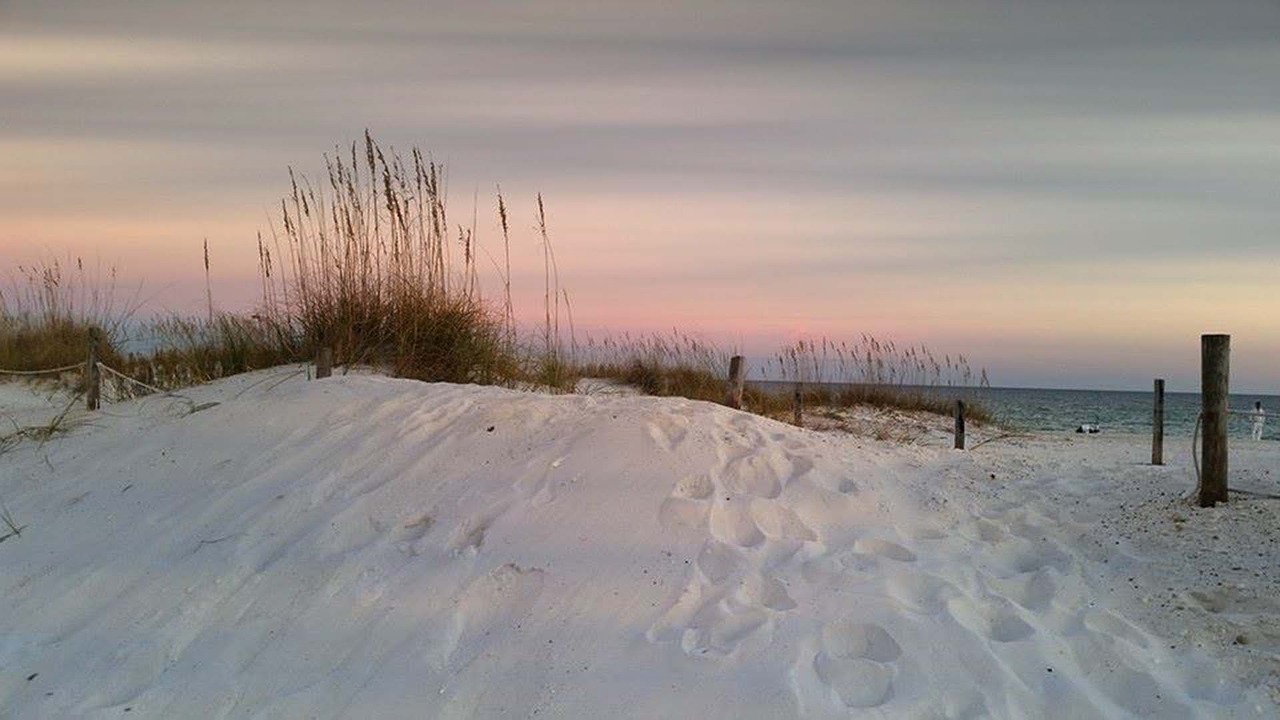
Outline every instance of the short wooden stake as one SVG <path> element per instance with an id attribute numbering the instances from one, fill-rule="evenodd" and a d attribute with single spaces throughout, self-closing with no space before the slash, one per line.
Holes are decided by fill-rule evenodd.
<path id="1" fill-rule="evenodd" d="M 957 400 L 955 410 L 954 448 L 962 450 L 965 449 L 965 403 L 961 400 Z"/>
<path id="2" fill-rule="evenodd" d="M 333 352 L 331 348 L 327 347 L 321 347 L 318 352 L 316 362 L 316 379 L 328 378 L 332 375 L 333 359 Z"/>
<path id="3" fill-rule="evenodd" d="M 88 357 L 85 371 L 86 385 L 86 408 L 91 411 L 99 409 L 100 400 L 101 375 L 98 367 L 100 331 L 96 328 L 90 328 L 88 335 Z"/>
<path id="4" fill-rule="evenodd" d="M 1202 376 L 1201 381 L 1203 442 L 1202 446 L 1201 473 L 1198 502 L 1200 507 L 1210 507 L 1219 502 L 1226 502 L 1228 498 L 1228 415 L 1230 336 L 1223 334 L 1202 334 Z"/>
<path id="5" fill-rule="evenodd" d="M 734 409 L 741 409 L 743 400 L 745 377 L 745 364 L 743 356 L 733 356 L 730 362 L 728 395 L 725 404 Z"/>
<path id="6" fill-rule="evenodd" d="M 1154 392 L 1152 451 L 1152 465 L 1163 465 L 1164 415 L 1164 394 L 1165 380 L 1157 377 L 1154 381 Z"/>
<path id="7" fill-rule="evenodd" d="M 794 400 L 793 404 L 794 416 L 794 426 L 802 428 L 804 427 L 803 421 L 804 405 L 802 384 L 797 383 L 794 390 Z"/>

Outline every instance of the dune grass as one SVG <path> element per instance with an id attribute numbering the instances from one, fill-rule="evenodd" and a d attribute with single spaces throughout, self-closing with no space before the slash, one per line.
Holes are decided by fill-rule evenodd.
<path id="1" fill-rule="evenodd" d="M 208 311 L 202 318 L 167 317 L 142 325 L 151 345 L 142 355 L 123 357 L 117 348 L 131 322 L 133 307 L 117 305 L 113 271 L 104 279 L 90 276 L 78 260 L 71 271 L 58 261 L 20 270 L 18 281 L 0 295 L 0 367 L 23 371 L 76 364 L 85 358 L 89 328 L 103 329 L 102 360 L 132 377 L 166 389 L 284 363 L 311 360 L 321 346 L 333 349 L 336 364 L 373 366 L 397 376 L 428 381 L 506 385 L 568 391 L 583 377 L 611 378 L 648 394 L 724 402 L 730 353 L 687 334 L 609 337 L 577 343 L 567 292 L 561 287 L 542 197 L 538 196 L 535 230 L 541 243 L 545 289 L 542 327 L 518 331 L 511 299 L 510 223 L 507 202 L 498 190 L 495 206 L 502 230 L 502 265 L 494 261 L 504 295 L 498 302 L 482 296 L 478 269 L 479 247 L 475 224 L 450 224 L 445 168 L 414 147 L 406 156 L 382 147 L 367 132 L 362 140 L 324 157 L 325 173 L 317 183 L 289 169 L 289 192 L 280 202 L 279 225 L 257 243 L 262 298 L 252 315 L 214 312 L 208 246 L 203 247 Z M 807 340 L 783 349 L 753 374 L 770 381 L 800 385 L 808 407 L 868 405 L 950 414 L 957 390 L 985 384 L 985 371 L 975 377 L 964 357 L 938 359 L 924 346 L 904 348 L 866 336 L 854 344 Z M 792 394 L 748 384 L 743 408 L 779 418 L 791 412 Z M 568 317 L 568 348 L 561 333 L 562 304 Z M 970 417 L 989 420 L 986 410 L 974 404 Z"/>
<path id="2" fill-rule="evenodd" d="M 104 271 L 99 267 L 86 268 L 83 259 L 66 260 L 50 259 L 28 266 L 19 266 L 4 288 L 0 288 L 0 369 L 31 372 L 74 365 L 87 360 L 90 328 L 100 330 L 98 352 L 103 361 L 118 362 L 121 358 L 116 343 L 137 306 L 136 295 L 125 299 L 118 293 L 114 268 Z"/>
<path id="3" fill-rule="evenodd" d="M 281 203 L 282 227 L 269 244 L 259 241 L 260 269 L 263 283 L 262 314 L 275 327 L 291 329 L 298 336 L 297 350 L 308 353 L 321 346 L 332 347 L 337 363 L 363 363 L 383 367 L 399 376 L 431 381 L 497 383 L 517 373 L 511 318 L 482 299 L 478 281 L 475 227 L 450 226 L 446 205 L 445 169 L 415 148 L 405 157 L 384 150 L 367 133 L 363 141 L 325 158 L 325 182 L 316 184 L 290 170 L 291 192 Z"/>
<path id="4" fill-rule="evenodd" d="M 627 384 L 645 394 L 657 396 L 674 396 L 720 403 L 727 399 L 727 373 L 732 354 L 707 341 L 673 329 L 669 335 L 654 334 L 635 336 L 625 334 L 598 339 L 590 338 L 573 353 L 577 359 L 572 373 L 577 377 L 604 378 Z M 783 407 L 784 401 L 749 387 L 744 393 L 744 406 L 757 412 L 766 413 Z"/>
<path id="5" fill-rule="evenodd" d="M 972 372 L 965 357 L 937 359 L 925 345 L 903 348 L 865 335 L 854 345 L 826 340 L 799 342 L 783 349 L 752 374 L 773 384 L 772 388 L 749 381 L 744 393 L 744 409 L 780 419 L 789 418 L 793 407 L 793 389 L 799 386 L 806 408 L 845 408 L 857 405 L 952 415 L 956 398 L 967 399 L 967 417 L 980 422 L 992 421 L 991 413 L 974 399 L 973 390 L 986 384 L 986 371 Z M 728 366 L 733 352 L 723 351 L 711 343 L 674 330 L 670 335 L 625 336 L 588 341 L 581 351 L 583 362 L 575 369 L 578 376 L 608 378 L 634 386 L 646 394 L 722 402 L 726 399 Z"/>
<path id="6" fill-rule="evenodd" d="M 957 399 L 966 400 L 966 415 L 974 421 L 991 422 L 995 418 L 977 399 L 974 392 L 990 386 L 986 370 L 981 368 L 975 373 L 965 356 L 945 354 L 940 358 L 924 345 L 904 346 L 865 334 L 852 343 L 827 339 L 800 341 L 787 347 L 765 363 L 764 379 L 801 386 L 806 404 L 833 407 L 867 406 L 884 407 L 951 415 Z"/>

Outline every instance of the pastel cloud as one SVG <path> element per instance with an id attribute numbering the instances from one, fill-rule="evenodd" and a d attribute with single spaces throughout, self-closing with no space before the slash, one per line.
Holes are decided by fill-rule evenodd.
<path id="1" fill-rule="evenodd" d="M 530 199 L 540 190 L 548 202 L 562 274 L 584 327 L 688 327 L 759 345 L 805 332 L 847 335 L 867 330 L 961 349 L 1019 381 L 1053 383 L 1055 357 L 1063 378 L 1099 354 L 1125 366 L 1132 346 L 1158 359 L 1213 326 L 1248 335 L 1260 354 L 1280 355 L 1280 332 L 1264 322 L 1278 261 L 1274 180 L 1280 170 L 1280 95 L 1275 79 L 1280 8 L 1266 0 L 1217 3 L 910 1 L 784 3 L 711 1 L 651 6 L 628 2 L 298 3 L 39 2 L 0 1 L 0 157 L 0 256 L 74 250 L 172 279 L 165 306 L 183 308 L 203 237 L 215 248 L 219 297 L 230 307 L 254 301 L 255 244 L 286 185 L 286 166 L 315 174 L 322 153 L 370 128 L 387 144 L 422 146 L 450 165 L 455 215 L 468 218 L 478 195 L 482 243 L 498 238 L 487 199 L 499 181 L 517 213 L 518 291 L 536 316 L 542 290 Z M 1280 384 L 1276 370 L 1258 369 L 1254 382 Z M 1189 359 L 1172 369 L 1190 378 Z"/>

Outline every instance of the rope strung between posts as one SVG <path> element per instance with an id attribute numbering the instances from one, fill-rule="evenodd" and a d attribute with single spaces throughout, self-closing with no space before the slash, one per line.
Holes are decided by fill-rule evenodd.
<path id="1" fill-rule="evenodd" d="M 1196 497 L 1201 492 L 1202 484 L 1201 474 L 1199 462 L 1199 455 L 1197 451 L 1197 442 L 1199 437 L 1202 419 L 1203 419 L 1203 411 L 1197 414 L 1197 416 L 1192 443 L 1192 456 L 1195 469 L 1197 482 L 1196 491 Z"/>
<path id="2" fill-rule="evenodd" d="M 1192 442 L 1192 456 L 1197 480 L 1196 495 L 1200 493 L 1202 484 L 1201 471 L 1199 462 L 1198 443 L 1202 421 L 1204 413 L 1200 412 L 1197 416 Z M 1226 414 L 1247 416 L 1255 418 L 1258 417 L 1256 410 L 1238 410 L 1228 409 Z M 1242 492 L 1248 494 L 1260 495 L 1266 497 L 1277 497 L 1258 493 L 1251 493 L 1246 491 L 1230 490 L 1229 488 L 1228 492 Z"/>
<path id="3" fill-rule="evenodd" d="M 238 399 L 250 390 L 264 383 L 275 380 L 264 392 L 269 392 L 284 382 L 305 372 L 309 373 L 309 367 L 304 367 L 286 374 L 277 379 L 269 376 L 248 385 L 237 393 L 233 398 Z"/>
<path id="4" fill-rule="evenodd" d="M 1197 483 L 1196 493 L 1199 494 L 1202 482 L 1199 461 L 1199 454 L 1197 450 L 1201 425 L 1204 413 L 1200 411 L 1197 415 L 1195 429 L 1193 434 L 1192 449 L 1193 464 L 1195 468 Z M 1254 415 L 1253 411 L 1241 411 L 1228 409 L 1227 414 Z"/>
<path id="5" fill-rule="evenodd" d="M 110 374 L 122 380 L 150 391 L 155 394 L 158 394 L 188 403 L 193 412 L 197 405 L 194 401 L 186 397 L 148 384 L 135 379 L 125 374 L 111 368 L 102 362 L 96 363 L 100 371 Z"/>
<path id="6" fill-rule="evenodd" d="M 82 361 L 73 365 L 49 369 L 35 370 L 28 371 L 0 369 L 0 375 L 25 376 L 31 376 L 51 374 L 66 372 L 81 369 L 86 365 L 86 361 Z"/>

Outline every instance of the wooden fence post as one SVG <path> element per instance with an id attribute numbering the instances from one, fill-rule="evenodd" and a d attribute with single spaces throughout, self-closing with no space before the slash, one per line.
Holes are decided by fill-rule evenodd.
<path id="1" fill-rule="evenodd" d="M 100 331 L 95 327 L 90 327 L 88 334 L 88 351 L 87 364 L 85 369 L 86 385 L 86 408 L 91 411 L 100 409 L 100 392 L 101 380 L 98 366 L 99 356 L 99 347 Z"/>
<path id="2" fill-rule="evenodd" d="M 793 404 L 794 416 L 794 425 L 803 429 L 803 417 L 804 405 L 802 384 L 797 383 L 794 390 L 794 400 Z"/>
<path id="3" fill-rule="evenodd" d="M 1204 434 L 1202 448 L 1202 472 L 1199 490 L 1198 504 L 1202 507 L 1210 507 L 1219 502 L 1226 502 L 1228 498 L 1228 417 L 1230 336 L 1223 334 L 1202 334 L 1202 426 Z"/>
<path id="4" fill-rule="evenodd" d="M 332 375 L 333 357 L 333 350 L 329 347 L 321 347 L 318 352 L 316 362 L 316 379 L 328 378 Z"/>
<path id="5" fill-rule="evenodd" d="M 962 450 L 965 449 L 965 405 L 963 400 L 957 400 L 955 410 L 954 448 Z"/>
<path id="6" fill-rule="evenodd" d="M 729 378 L 729 388 L 726 403 L 730 408 L 741 409 L 743 397 L 745 376 L 745 364 L 743 356 L 733 356 L 730 361 Z"/>
<path id="7" fill-rule="evenodd" d="M 1157 377 L 1154 381 L 1153 429 L 1152 442 L 1152 465 L 1163 465 L 1164 415 L 1164 394 L 1165 380 Z"/>

